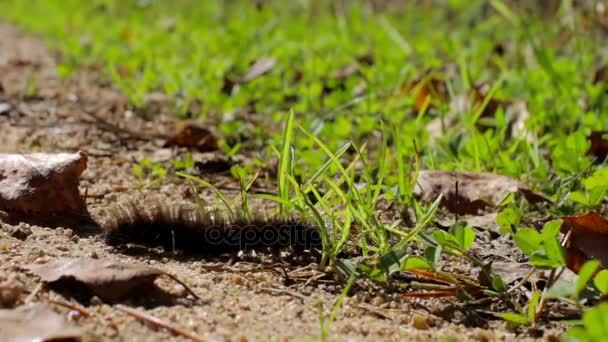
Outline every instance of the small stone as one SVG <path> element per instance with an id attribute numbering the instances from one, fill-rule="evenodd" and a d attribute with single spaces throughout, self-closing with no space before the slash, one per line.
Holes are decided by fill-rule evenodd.
<path id="1" fill-rule="evenodd" d="M 236 276 L 231 279 L 231 283 L 235 285 L 243 286 L 245 283 L 243 278 L 239 276 Z"/>
<path id="2" fill-rule="evenodd" d="M 103 302 L 99 297 L 95 296 L 92 296 L 89 301 L 90 305 L 102 305 L 103 303 Z"/>
<path id="3" fill-rule="evenodd" d="M 418 314 L 414 314 L 411 318 L 411 325 L 415 328 L 421 330 L 428 330 L 430 321 L 429 317 Z"/>
<path id="4" fill-rule="evenodd" d="M 72 230 L 70 229 L 66 229 L 63 231 L 63 235 L 67 238 L 71 238 L 74 235 Z"/>
<path id="5" fill-rule="evenodd" d="M 179 284 L 177 284 L 173 286 L 173 290 L 172 292 L 177 296 L 182 297 L 186 297 L 188 294 L 188 292 L 185 287 Z"/>
<path id="6" fill-rule="evenodd" d="M 30 229 L 25 227 L 19 226 L 15 227 L 10 230 L 10 235 L 15 238 L 22 241 L 26 240 L 32 233 Z"/>

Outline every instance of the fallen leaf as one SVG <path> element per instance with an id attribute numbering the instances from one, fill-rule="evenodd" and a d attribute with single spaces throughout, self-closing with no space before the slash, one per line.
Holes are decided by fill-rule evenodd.
<path id="1" fill-rule="evenodd" d="M 33 305 L 22 306 L 15 309 L 7 310 L 0 310 L 0 341 L 24 342 L 65 341 L 78 341 L 82 340 L 84 333 L 80 328 L 69 323 L 60 315 L 53 311 L 44 304 L 31 304 Z"/>
<path id="2" fill-rule="evenodd" d="M 487 100 L 487 104 L 482 110 L 480 118 L 488 118 L 493 117 L 498 109 L 502 107 L 503 109 L 510 105 L 511 101 L 496 98 L 492 97 Z M 483 83 L 474 86 L 473 89 L 474 95 L 474 99 L 473 103 L 475 108 L 480 106 L 486 101 L 487 93 L 487 85 Z M 486 128 L 488 127 L 478 123 L 478 128 Z"/>
<path id="3" fill-rule="evenodd" d="M 435 220 L 437 223 L 443 227 L 450 227 L 455 224 L 459 222 L 465 222 L 469 226 L 489 231 L 498 234 L 500 228 L 496 221 L 497 215 L 498 213 L 494 212 L 481 215 L 460 215 L 456 217 L 452 214 L 447 214 L 443 216 L 436 215 Z"/>
<path id="4" fill-rule="evenodd" d="M 532 269 L 532 267 L 525 263 L 520 263 L 512 261 L 505 262 L 501 261 L 496 261 L 491 264 L 491 269 L 493 273 L 500 276 L 506 284 L 513 284 L 517 281 L 519 281 L 528 275 Z M 535 283 L 539 280 L 538 275 L 534 274 L 527 279 L 531 283 Z"/>
<path id="5" fill-rule="evenodd" d="M 252 64 L 247 72 L 241 80 L 242 83 L 251 81 L 252 80 L 267 73 L 273 69 L 277 62 L 275 58 L 271 57 L 263 57 L 258 59 Z"/>
<path id="6" fill-rule="evenodd" d="M 160 275 L 167 275 L 165 272 L 142 264 L 132 264 L 118 263 L 108 260 L 104 260 L 88 258 L 61 258 L 45 264 L 32 264 L 22 267 L 38 276 L 44 281 L 50 283 L 55 283 L 61 281 L 73 281 L 87 288 L 96 295 L 102 299 L 111 302 L 118 301 L 125 298 L 135 289 L 140 288 L 145 285 L 151 285 Z"/>
<path id="7" fill-rule="evenodd" d="M 0 210 L 8 214 L 7 222 L 14 222 L 22 221 L 30 223 L 42 222 L 45 226 L 87 221 L 88 215 L 85 201 L 80 195 L 78 187 L 80 174 L 87 168 L 87 155 L 82 152 L 71 154 L 66 153 L 52 154 L 41 153 L 27 154 L 0 154 Z"/>
<path id="8" fill-rule="evenodd" d="M 415 100 L 414 107 L 415 112 L 420 112 L 428 100 L 428 107 L 429 109 L 434 107 L 447 99 L 448 94 L 446 85 L 443 79 L 436 73 L 430 73 L 430 74 L 405 84 L 402 88 L 401 95 L 408 95 L 413 96 Z"/>
<path id="9" fill-rule="evenodd" d="M 190 122 L 184 122 L 180 121 L 176 123 L 176 132 L 166 141 L 165 146 L 174 146 L 194 148 L 202 152 L 216 151 L 218 148 L 218 141 L 211 131 L 197 124 Z"/>
<path id="10" fill-rule="evenodd" d="M 570 231 L 570 236 L 568 244 L 566 246 L 566 262 L 568 267 L 573 271 L 578 273 L 579 269 L 587 260 L 596 259 L 600 261 L 603 267 L 608 267 L 608 221 L 597 213 L 592 211 L 584 215 L 578 216 L 563 216 L 562 233 L 566 234 Z"/>
<path id="11" fill-rule="evenodd" d="M 442 205 L 452 212 L 460 214 L 478 214 L 485 208 L 498 204 L 508 193 L 522 193 L 529 202 L 536 203 L 547 200 L 545 198 L 532 192 L 521 182 L 510 177 L 491 173 L 475 172 L 456 172 L 433 170 L 421 170 L 413 190 L 415 195 L 426 201 L 432 201 L 437 198 L 439 194 L 443 194 Z"/>
<path id="12" fill-rule="evenodd" d="M 608 65 L 604 64 L 598 67 L 594 73 L 593 79 L 592 80 L 592 84 L 597 84 L 605 81 L 608 70 Z"/>
<path id="13" fill-rule="evenodd" d="M 214 159 L 208 159 L 201 161 L 196 161 L 194 165 L 197 174 L 201 175 L 224 172 L 230 171 L 231 167 L 236 163 L 230 158 L 226 158 L 221 156 L 214 156 Z"/>
<path id="14" fill-rule="evenodd" d="M 374 56 L 372 52 L 368 52 L 368 53 L 358 56 L 357 59 L 356 59 L 359 64 L 364 65 L 371 66 L 375 64 L 375 60 Z"/>
<path id="15" fill-rule="evenodd" d="M 608 133 L 607 131 L 593 131 L 587 138 L 591 143 L 590 147 L 586 154 L 586 155 L 590 156 L 595 157 L 601 162 L 605 160 L 608 155 L 608 140 L 603 137 Z"/>

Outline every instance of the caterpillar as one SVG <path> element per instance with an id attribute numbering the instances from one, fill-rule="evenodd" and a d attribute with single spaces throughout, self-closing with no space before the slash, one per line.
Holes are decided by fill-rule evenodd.
<path id="1" fill-rule="evenodd" d="M 257 214 L 250 218 L 244 215 L 228 216 L 220 210 L 204 211 L 195 205 L 173 204 L 166 198 L 155 196 L 151 197 L 129 197 L 118 201 L 103 210 L 96 220 L 101 227 L 106 243 L 112 246 L 123 246 L 131 243 L 154 247 L 162 246 L 164 250 L 178 250 L 188 255 L 197 254 L 214 255 L 233 252 L 254 250 L 258 251 L 291 248 L 298 251 L 321 249 L 322 242 L 319 230 L 304 219 L 293 216 L 287 219 L 272 215 Z"/>

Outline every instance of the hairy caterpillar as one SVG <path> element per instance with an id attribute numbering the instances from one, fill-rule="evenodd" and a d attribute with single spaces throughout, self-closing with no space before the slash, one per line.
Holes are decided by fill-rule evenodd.
<path id="1" fill-rule="evenodd" d="M 285 219 L 274 216 L 264 217 L 261 213 L 248 218 L 243 215 L 228 217 L 220 211 L 205 212 L 194 205 L 170 204 L 170 200 L 160 197 L 151 197 L 143 198 L 132 197 L 118 201 L 104 209 L 101 217 L 97 220 L 102 228 L 105 239 L 109 245 L 118 246 L 133 243 L 154 247 L 161 246 L 166 250 L 179 250 L 187 254 L 216 254 L 252 250 L 273 250 L 290 247 L 300 251 L 321 248 L 321 238 L 317 228 L 304 220 L 296 217 Z"/>

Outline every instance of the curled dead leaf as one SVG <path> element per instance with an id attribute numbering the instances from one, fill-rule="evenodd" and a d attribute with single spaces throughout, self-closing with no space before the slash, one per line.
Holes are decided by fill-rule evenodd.
<path id="1" fill-rule="evenodd" d="M 593 131 L 587 138 L 591 143 L 590 147 L 586 154 L 589 156 L 596 157 L 599 162 L 604 161 L 608 155 L 608 139 L 603 138 L 608 132 L 604 131 Z"/>
<path id="2" fill-rule="evenodd" d="M 562 233 L 566 234 L 570 232 L 569 242 L 566 246 L 566 262 L 568 267 L 573 271 L 578 273 L 579 269 L 587 260 L 594 259 L 599 260 L 604 268 L 608 266 L 608 221 L 596 212 L 591 212 L 580 216 L 563 216 Z"/>
<path id="3" fill-rule="evenodd" d="M 433 170 L 423 170 L 419 172 L 418 178 L 413 190 L 415 195 L 426 201 L 431 201 L 443 193 L 442 205 L 452 212 L 460 214 L 479 214 L 483 209 L 497 204 L 510 193 L 522 193 L 529 202 L 536 203 L 548 200 L 543 197 L 532 192 L 521 182 L 510 177 L 491 173 L 477 172 L 457 172 Z"/>
<path id="4" fill-rule="evenodd" d="M 32 264 L 24 266 L 25 269 L 40 277 L 44 281 L 50 283 L 56 283 L 61 281 L 74 282 L 83 286 L 102 299 L 111 302 L 119 301 L 125 298 L 135 290 L 151 284 L 161 275 L 166 275 L 175 280 L 172 276 L 158 269 L 141 264 L 135 264 L 117 263 L 112 261 L 86 258 L 61 258 L 46 264 Z"/>
<path id="5" fill-rule="evenodd" d="M 415 112 L 420 112 L 428 101 L 428 108 L 431 108 L 446 100 L 448 95 L 447 87 L 443 79 L 436 73 L 430 73 L 429 75 L 416 79 L 406 84 L 402 87 L 401 94 L 413 96 L 415 100 L 414 107 Z"/>
<path id="6" fill-rule="evenodd" d="M 211 131 L 197 124 L 189 122 L 180 122 L 182 121 L 176 123 L 176 132 L 166 141 L 165 146 L 174 146 L 194 148 L 202 152 L 208 152 L 218 150 L 218 143 L 217 139 Z"/>
<path id="7" fill-rule="evenodd" d="M 72 222 L 86 222 L 89 218 L 84 200 L 80 195 L 78 187 L 80 174 L 87 168 L 87 155 L 82 152 L 72 154 L 65 153 L 53 154 L 40 153 L 28 154 L 0 154 L 0 210 L 8 213 L 7 222 L 14 222 L 22 221 L 30 223 L 42 222 L 45 226 L 61 224 L 68 225 Z"/>

